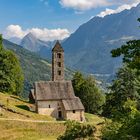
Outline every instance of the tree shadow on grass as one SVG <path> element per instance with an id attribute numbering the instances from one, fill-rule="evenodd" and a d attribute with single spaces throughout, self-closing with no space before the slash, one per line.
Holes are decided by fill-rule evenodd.
<path id="1" fill-rule="evenodd" d="M 29 107 L 26 105 L 16 105 L 16 107 L 17 107 L 24 110 L 30 111 Z"/>
<path id="2" fill-rule="evenodd" d="M 11 95 L 10 97 L 18 100 L 23 102 L 28 103 L 28 101 L 26 101 L 17 96 L 18 97 Z"/>

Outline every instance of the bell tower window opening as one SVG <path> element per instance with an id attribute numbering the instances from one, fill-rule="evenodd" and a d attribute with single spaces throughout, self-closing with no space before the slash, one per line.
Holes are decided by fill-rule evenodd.
<path id="1" fill-rule="evenodd" d="M 59 75 L 61 75 L 61 71 L 59 69 L 58 74 Z"/>
<path id="2" fill-rule="evenodd" d="M 61 62 L 58 62 L 58 67 L 61 67 Z"/>
<path id="3" fill-rule="evenodd" d="M 61 53 L 58 53 L 57 56 L 59 58 L 61 58 Z"/>

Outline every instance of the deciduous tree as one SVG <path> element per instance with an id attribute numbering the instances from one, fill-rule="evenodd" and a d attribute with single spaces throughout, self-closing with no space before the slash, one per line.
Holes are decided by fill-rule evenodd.
<path id="1" fill-rule="evenodd" d="M 20 68 L 20 64 L 18 59 L 13 52 L 10 51 L 3 48 L 2 41 L 2 37 L 0 34 L 0 91 L 2 92 L 6 92 L 17 95 L 20 94 L 21 91 L 23 87 L 23 82 L 24 78 L 21 67 Z"/>
<path id="2" fill-rule="evenodd" d="M 105 96 L 99 88 L 97 87 L 95 79 L 92 77 L 91 76 L 85 77 L 79 72 L 76 72 L 74 76 L 72 81 L 75 93 L 75 95 L 79 97 L 81 100 L 85 108 L 86 112 L 93 113 L 100 113 L 102 109 L 102 106 L 105 102 Z"/>

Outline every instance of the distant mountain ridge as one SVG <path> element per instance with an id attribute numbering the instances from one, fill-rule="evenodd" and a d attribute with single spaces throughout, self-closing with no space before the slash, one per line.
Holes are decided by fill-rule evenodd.
<path id="1" fill-rule="evenodd" d="M 41 56 L 45 58 L 50 58 L 51 53 L 50 55 L 51 50 L 55 43 L 55 41 L 43 41 L 35 37 L 32 33 L 28 33 L 21 41 L 20 45 L 24 47 L 22 48 L 24 48 L 32 52 L 36 52 L 37 53 Z"/>
<path id="2" fill-rule="evenodd" d="M 21 41 L 21 39 L 16 37 L 11 37 L 13 38 L 9 38 L 8 41 L 12 42 L 18 45 L 20 45 Z"/>
<path id="3" fill-rule="evenodd" d="M 106 16 L 103 18 L 99 17 L 95 17 L 86 23 L 80 26 L 67 40 L 62 43 L 63 48 L 64 47 L 67 65 L 79 70 L 90 73 L 101 74 L 113 74 L 121 64 L 121 62 L 120 58 L 111 58 L 110 50 L 111 52 L 111 50 L 119 47 L 126 42 L 126 41 L 140 38 L 140 34 L 139 23 L 137 20 L 140 16 L 140 3 L 138 6 L 133 8 L 129 10 L 125 10 L 120 13 Z"/>

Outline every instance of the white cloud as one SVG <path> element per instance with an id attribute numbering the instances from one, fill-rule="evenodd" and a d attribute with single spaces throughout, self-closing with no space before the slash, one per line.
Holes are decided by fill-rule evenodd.
<path id="1" fill-rule="evenodd" d="M 135 3 L 139 3 L 140 1 L 140 0 L 113 0 L 111 1 L 115 4 L 129 4 L 130 5 Z"/>
<path id="2" fill-rule="evenodd" d="M 59 0 L 59 2 L 63 7 L 67 8 L 71 8 L 77 11 L 82 11 L 89 10 L 94 8 L 107 6 L 114 5 L 123 5 L 127 7 L 129 6 L 132 7 L 132 5 L 138 4 L 140 1 L 140 0 Z M 113 12 L 112 9 L 106 9 L 107 10 L 103 12 L 109 13 L 112 13 Z M 120 8 L 124 8 L 122 7 L 124 6 L 120 7 Z"/>
<path id="3" fill-rule="evenodd" d="M 82 11 L 87 10 L 94 8 L 96 8 L 102 6 L 106 6 L 112 4 L 107 0 L 61 0 L 59 1 L 62 6 L 68 8 L 73 8 L 73 9 Z"/>
<path id="4" fill-rule="evenodd" d="M 8 38 L 16 37 L 21 39 L 27 34 L 31 32 L 34 35 L 38 38 L 45 41 L 61 40 L 68 37 L 69 37 L 70 33 L 67 29 L 63 29 L 59 28 L 55 29 L 51 29 L 43 28 L 45 29 L 35 28 L 23 30 L 21 26 L 17 25 L 10 25 L 5 29 L 7 30 L 3 33 L 5 38 L 10 39 Z"/>
<path id="5" fill-rule="evenodd" d="M 28 34 L 26 32 L 28 31 L 23 31 L 21 27 L 18 25 L 10 25 L 6 28 L 6 32 L 5 30 L 4 34 L 7 38 L 14 37 L 22 38 L 22 37 L 26 35 L 24 34 Z"/>
<path id="6" fill-rule="evenodd" d="M 132 40 L 136 37 L 134 36 L 123 36 L 120 38 L 115 39 L 104 41 L 110 44 L 113 44 L 117 42 L 121 42 L 120 41 L 125 43 L 125 42 L 129 40 Z"/>
<path id="7" fill-rule="evenodd" d="M 116 9 L 115 10 L 107 8 L 105 9 L 107 10 L 103 11 L 99 14 L 96 16 L 103 17 L 107 15 L 118 13 L 119 13 L 124 10 L 128 9 L 128 10 L 132 8 L 133 7 L 134 7 L 139 3 L 134 3 L 132 4 L 128 5 L 130 4 L 125 4 L 120 6 Z"/>

